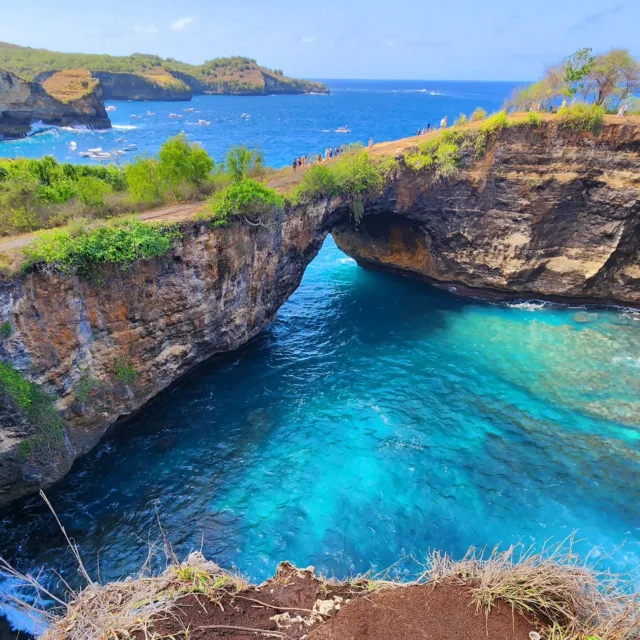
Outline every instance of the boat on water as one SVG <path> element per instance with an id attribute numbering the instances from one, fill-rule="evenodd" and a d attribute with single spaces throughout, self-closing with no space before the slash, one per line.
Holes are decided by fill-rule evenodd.
<path id="1" fill-rule="evenodd" d="M 132 119 L 138 119 L 139 117 L 139 116 L 135 114 L 131 114 L 130 117 Z"/>
<path id="2" fill-rule="evenodd" d="M 147 116 L 154 116 L 155 114 L 154 112 L 148 111 L 146 113 Z"/>
<path id="3" fill-rule="evenodd" d="M 344 126 L 340 127 L 338 127 L 335 131 L 335 132 L 340 133 L 350 133 L 351 131 L 348 127 Z"/>
<path id="4" fill-rule="evenodd" d="M 246 119 L 250 118 L 250 114 L 244 113 L 242 113 L 241 116 L 241 118 Z"/>
<path id="5" fill-rule="evenodd" d="M 82 151 L 84 152 L 79 152 L 79 156 L 84 157 L 90 157 L 94 154 L 92 152 L 86 151 Z"/>
<path id="6" fill-rule="evenodd" d="M 105 110 L 108 112 L 113 112 L 117 111 L 117 107 L 112 105 L 108 105 Z"/>
<path id="7" fill-rule="evenodd" d="M 102 160 L 106 160 L 112 158 L 112 154 L 109 152 L 98 152 L 100 153 L 95 153 L 90 155 L 89 157 L 93 159 Z"/>
<path id="8" fill-rule="evenodd" d="M 121 143 L 126 141 L 127 140 L 123 137 L 119 137 L 121 138 L 118 138 L 117 142 Z"/>
<path id="9" fill-rule="evenodd" d="M 211 123 L 210 121 L 206 121 L 206 120 L 201 119 L 199 120 L 198 121 L 198 125 L 210 125 Z"/>
<path id="10" fill-rule="evenodd" d="M 182 115 L 181 115 L 174 113 L 170 113 L 169 116 L 169 118 L 178 119 L 178 118 L 182 118 Z"/>
<path id="11" fill-rule="evenodd" d="M 89 148 L 87 151 L 94 154 L 102 152 L 102 147 L 99 147 L 95 148 Z"/>
<path id="12" fill-rule="evenodd" d="M 137 144 L 132 143 L 132 144 L 127 145 L 123 148 L 124 152 L 137 150 Z"/>
<path id="13" fill-rule="evenodd" d="M 187 112 L 194 112 L 195 110 L 195 109 L 191 107 L 192 108 L 185 108 L 184 111 Z"/>
<path id="14" fill-rule="evenodd" d="M 77 144 L 75 141 L 71 141 L 69 145 L 69 151 L 75 151 L 77 148 Z"/>

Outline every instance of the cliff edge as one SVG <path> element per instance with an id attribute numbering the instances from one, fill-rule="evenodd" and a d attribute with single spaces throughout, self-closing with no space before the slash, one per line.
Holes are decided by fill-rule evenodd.
<path id="1" fill-rule="evenodd" d="M 112 126 L 105 109 L 100 88 L 97 84 L 92 84 L 89 79 L 77 74 L 65 77 L 66 94 L 56 97 L 50 94 L 40 83 L 26 81 L 7 71 L 0 69 L 0 137 L 7 139 L 23 137 L 31 131 L 33 124 L 40 122 L 47 125 L 60 126 L 72 126 L 83 125 L 91 128 L 106 129 Z"/>

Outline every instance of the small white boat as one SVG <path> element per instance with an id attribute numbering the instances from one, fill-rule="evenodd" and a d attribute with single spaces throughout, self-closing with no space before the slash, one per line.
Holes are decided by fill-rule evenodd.
<path id="1" fill-rule="evenodd" d="M 182 115 L 181 115 L 174 113 L 170 113 L 169 116 L 169 118 L 178 119 L 178 118 L 182 118 Z"/>
<path id="2" fill-rule="evenodd" d="M 83 151 L 85 152 L 79 152 L 79 156 L 84 157 L 92 157 L 93 155 L 93 153 L 88 151 Z"/>
<path id="3" fill-rule="evenodd" d="M 135 114 L 131 114 L 130 117 L 132 119 L 138 119 L 139 117 L 139 116 Z"/>
<path id="4" fill-rule="evenodd" d="M 75 141 L 71 141 L 69 147 L 69 151 L 75 151 L 77 148 L 77 144 Z"/>
<path id="5" fill-rule="evenodd" d="M 93 159 L 102 160 L 106 160 L 111 158 L 112 154 L 108 152 L 99 152 L 101 153 L 96 153 L 92 154 L 88 157 L 90 157 Z"/>
<path id="6" fill-rule="evenodd" d="M 91 148 L 87 151 L 94 154 L 99 153 L 102 151 L 102 147 L 98 147 L 96 148 Z"/>
<path id="7" fill-rule="evenodd" d="M 193 108 L 185 108 L 184 111 L 187 112 L 193 112 L 196 110 Z"/>
<path id="8" fill-rule="evenodd" d="M 246 113 L 243 113 L 241 116 L 241 118 L 247 119 L 250 118 L 250 115 Z"/>
<path id="9" fill-rule="evenodd" d="M 338 133 L 350 133 L 351 131 L 348 127 L 344 126 L 342 127 L 338 127 L 335 131 Z"/>
<path id="10" fill-rule="evenodd" d="M 118 138 L 117 142 L 121 143 L 124 142 L 125 142 L 125 138 L 121 137 L 122 138 Z"/>
<path id="11" fill-rule="evenodd" d="M 146 113 L 147 116 L 154 116 L 155 114 L 154 112 L 148 111 Z"/>
<path id="12" fill-rule="evenodd" d="M 198 121 L 198 125 L 210 125 L 211 123 L 210 121 L 206 121 L 206 120 L 201 119 L 199 120 Z"/>
<path id="13" fill-rule="evenodd" d="M 130 144 L 123 147 L 124 152 L 137 150 L 137 144 Z"/>
<path id="14" fill-rule="evenodd" d="M 117 107 L 112 105 L 108 105 L 105 110 L 108 112 L 113 112 L 117 111 Z"/>

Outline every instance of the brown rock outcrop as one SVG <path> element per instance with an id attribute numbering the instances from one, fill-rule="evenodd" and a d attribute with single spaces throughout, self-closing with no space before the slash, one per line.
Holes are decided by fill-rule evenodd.
<path id="1" fill-rule="evenodd" d="M 31 125 L 38 122 L 48 125 L 59 126 L 74 126 L 81 125 L 93 128 L 106 129 L 112 126 L 105 109 L 100 88 L 97 86 L 78 99 L 64 102 L 53 97 L 38 83 L 25 81 L 9 72 L 0 70 L 0 139 L 20 138 L 31 132 Z"/>

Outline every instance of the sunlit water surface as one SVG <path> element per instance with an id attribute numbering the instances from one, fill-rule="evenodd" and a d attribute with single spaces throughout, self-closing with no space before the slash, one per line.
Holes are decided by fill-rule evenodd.
<path id="1" fill-rule="evenodd" d="M 204 367 L 172 389 L 74 466 L 72 471 L 48 496 L 94 572 L 98 557 L 103 581 L 126 575 L 140 566 L 147 551 L 146 540 L 157 536 L 157 512 L 179 553 L 202 546 L 206 555 L 227 568 L 234 566 L 256 581 L 269 577 L 284 558 L 338 577 L 388 566 L 409 554 L 421 559 L 431 548 L 461 555 L 470 547 L 521 541 L 539 546 L 547 538 L 561 539 L 578 529 L 583 552 L 595 546 L 595 556 L 608 554 L 607 565 L 622 571 L 636 567 L 640 556 L 640 454 L 638 420 L 640 405 L 640 314 L 634 311 L 575 308 L 533 302 L 497 304 L 462 298 L 401 277 L 361 270 L 328 239 L 297 291 L 268 330 L 242 351 Z M 23 567 L 53 566 L 73 578 L 73 562 L 50 515 L 36 497 L 6 512 L 0 525 L 0 552 Z"/>
<path id="2" fill-rule="evenodd" d="M 234 566 L 256 581 L 271 575 L 278 561 L 286 559 L 340 576 L 388 566 L 411 553 L 418 558 L 434 547 L 461 556 L 469 547 L 521 541 L 540 546 L 546 538 L 561 539 L 578 529 L 583 552 L 591 549 L 617 571 L 636 568 L 640 555 L 640 314 L 629 311 L 572 308 L 534 303 L 493 304 L 457 297 L 408 279 L 361 270 L 328 240 L 274 325 L 244 350 L 205 366 L 165 394 L 76 465 L 70 474 L 48 494 L 69 532 L 78 541 L 88 566 L 105 581 L 136 571 L 147 552 L 146 540 L 157 538 L 157 513 L 180 554 L 202 545 L 206 555 L 226 567 Z M 233 143 L 259 144 L 272 165 L 289 163 L 291 156 L 354 140 L 399 138 L 447 114 L 450 119 L 479 105 L 490 111 L 498 108 L 513 86 L 505 83 L 460 83 L 331 81 L 332 96 L 197 97 L 193 116 L 181 111 L 185 103 L 119 103 L 113 118 L 119 128 L 109 132 L 54 131 L 24 140 L 0 144 L 0 156 L 54 154 L 61 160 L 79 160 L 67 146 L 111 148 L 122 137 L 153 153 L 166 137 L 183 129 L 218 158 Z M 37 497 L 3 510 L 0 516 L 0 553 L 23 569 L 55 568 L 72 581 L 77 580 L 72 559 L 50 515 Z M 25 618 L 6 610 L 13 623 L 30 626 Z M 212 122 L 207 127 L 187 124 L 201 117 Z M 167 117 L 175 110 L 186 115 L 181 123 Z M 353 131 L 347 136 L 334 131 L 345 124 Z M 14 584 L 4 580 L 0 589 L 13 590 Z"/>

